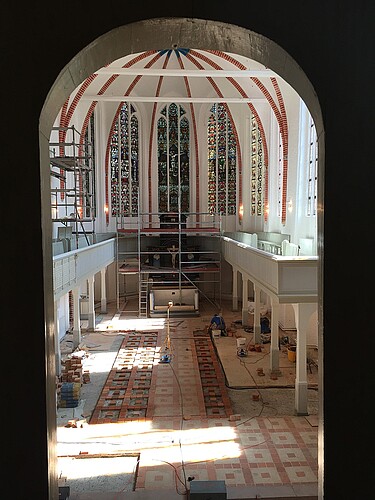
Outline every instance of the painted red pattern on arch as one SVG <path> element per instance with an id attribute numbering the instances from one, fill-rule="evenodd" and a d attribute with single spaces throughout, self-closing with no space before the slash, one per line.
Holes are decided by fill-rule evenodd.
<path id="1" fill-rule="evenodd" d="M 78 104 L 82 96 L 89 86 L 93 81 L 97 75 L 90 75 L 82 84 L 77 93 L 74 97 L 72 102 L 68 109 L 69 98 L 66 102 L 66 106 L 63 106 L 64 112 L 60 117 L 60 126 L 64 128 L 68 127 L 71 119 Z M 59 141 L 64 143 L 67 131 L 63 129 L 59 135 Z M 60 150 L 60 156 L 64 156 L 64 149 L 63 146 Z M 63 188 L 64 181 L 62 179 L 60 182 L 60 187 Z M 64 194 L 62 191 L 60 195 L 61 200 L 65 199 L 64 198 Z M 63 174 L 62 169 L 59 173 Z"/>
<path id="2" fill-rule="evenodd" d="M 69 126 L 70 121 L 79 102 L 84 93 L 92 82 L 98 75 L 94 73 L 87 78 L 83 83 L 74 98 L 68 110 L 69 98 L 67 99 L 62 108 L 60 119 L 60 127 L 64 128 Z M 138 55 L 126 63 L 123 67 L 128 68 L 147 57 L 158 52 L 157 50 L 149 50 Z M 119 76 L 117 73 L 108 78 L 107 82 L 102 86 L 97 95 L 102 95 L 107 91 L 110 86 Z M 106 168 L 105 177 L 106 188 L 105 199 L 108 207 L 108 174 Z M 86 116 L 86 119 L 89 119 L 98 101 L 93 101 L 89 111 Z M 64 142 L 66 134 L 66 131 L 59 131 L 59 142 Z M 108 151 L 106 153 L 105 165 L 108 165 Z M 106 224 L 109 225 L 109 216 L 107 211 L 106 218 Z M 64 180 L 60 180 L 60 187 L 63 187 Z M 64 155 L 64 150 L 60 151 L 60 155 Z M 61 196 L 63 200 L 63 193 L 61 193 Z M 107 150 L 108 150 L 108 141 L 107 143 Z"/>
<path id="3" fill-rule="evenodd" d="M 196 202 L 195 212 L 200 212 L 200 196 L 199 191 L 200 183 L 199 170 L 200 172 L 199 165 L 199 159 L 198 144 L 196 124 L 195 113 L 194 107 L 193 103 L 190 103 L 190 107 L 192 119 L 193 126 L 194 140 L 195 151 L 196 163 Z M 188 97 L 191 97 L 191 92 L 189 83 L 188 78 L 184 75 L 184 81 L 186 88 Z M 181 69 L 184 69 L 184 65 L 180 56 L 178 59 Z M 199 216 L 198 219 L 199 221 Z"/>
<path id="4" fill-rule="evenodd" d="M 254 77 L 250 77 L 253 82 L 255 83 L 265 96 L 274 112 L 280 128 L 283 145 L 283 152 L 288 151 L 288 129 L 283 98 L 280 90 L 278 87 L 276 79 L 272 76 L 271 81 L 275 89 L 280 109 L 280 111 L 278 108 L 272 97 L 267 89 L 260 81 L 260 80 Z M 285 183 L 283 175 L 283 188 L 282 211 L 282 223 L 285 224 L 286 216 L 286 200 L 288 160 L 286 157 L 283 164 L 283 171 L 285 174 Z M 244 65 L 232 57 L 220 51 L 212 50 L 207 50 L 206 52 L 219 56 L 232 63 L 240 69 L 245 70 L 246 68 Z M 266 186 L 267 190 L 267 201 L 268 199 L 268 173 L 267 176 L 267 182 Z M 277 89 L 275 86 L 273 79 L 276 81 Z M 266 172 L 268 172 L 268 163 L 267 165 Z M 284 115 L 281 111 L 284 110 Z"/>
<path id="5" fill-rule="evenodd" d="M 152 172 L 152 153 L 153 137 L 155 128 L 155 124 L 157 105 L 158 104 L 154 103 L 152 113 L 152 117 L 150 130 L 149 143 L 149 147 L 148 170 L 148 176 L 151 180 Z M 149 202 L 149 213 L 152 214 L 152 196 L 151 183 L 150 181 L 148 186 Z M 160 94 L 161 87 L 163 82 L 163 76 L 159 77 L 156 91 L 155 95 L 157 98 Z M 163 69 L 166 69 L 169 61 L 170 56 L 170 52 L 168 52 L 162 66 Z M 149 217 L 149 221 L 151 224 L 151 214 Z"/>
<path id="6" fill-rule="evenodd" d="M 223 104 L 230 118 L 233 130 L 235 137 L 238 150 L 238 171 L 239 175 L 238 188 L 238 195 L 239 205 L 243 204 L 242 203 L 242 156 L 241 149 L 236 126 L 233 117 L 227 104 Z M 205 69 L 200 63 L 190 56 L 190 54 L 196 55 L 216 69 L 221 70 L 222 68 L 213 61 L 205 56 L 203 56 L 192 49 L 186 57 L 192 62 L 200 69 Z M 217 96 L 222 98 L 223 96 L 218 86 L 211 76 L 206 78 L 210 83 L 214 89 L 217 94 Z"/>
<path id="7" fill-rule="evenodd" d="M 68 99 L 63 105 L 61 110 L 60 119 L 60 127 L 63 127 L 63 123 L 65 122 L 67 109 L 68 107 Z M 59 138 L 59 143 L 63 143 L 64 139 L 63 130 L 59 130 L 58 134 Z M 64 147 L 60 145 L 59 152 L 59 156 L 63 156 L 64 154 Z M 60 182 L 60 187 L 61 191 L 64 187 L 65 181 L 61 177 Z M 64 192 L 62 191 L 60 193 L 60 199 L 64 201 Z M 64 171 L 60 168 L 60 174 L 64 176 Z"/>
<path id="8" fill-rule="evenodd" d="M 279 124 L 283 143 L 284 157 L 283 170 L 285 182 L 283 184 L 283 198 L 282 217 L 285 223 L 286 207 L 286 184 L 288 163 L 287 159 L 288 133 L 287 122 L 283 98 L 276 80 L 272 82 L 275 90 L 280 110 L 267 89 L 257 78 L 251 78 L 268 100 Z M 93 74 L 85 80 L 74 98 L 70 107 L 68 107 L 69 99 L 64 104 L 61 111 L 60 121 L 61 127 L 67 127 L 80 100 L 85 91 L 97 75 Z M 268 148 L 263 126 L 259 116 L 252 104 L 248 104 L 258 124 L 262 138 L 264 149 L 265 175 L 265 202 L 268 203 Z M 108 175 L 110 146 L 110 139 L 113 133 L 114 124 L 122 105 L 121 103 L 117 110 L 108 138 L 105 159 L 105 196 L 106 204 L 109 208 L 109 179 Z M 203 54 L 191 49 L 185 56 L 199 68 L 204 69 L 202 65 L 195 59 L 199 58 L 215 69 L 222 69 L 215 61 Z M 196 121 L 193 103 L 190 104 L 194 134 L 197 170 L 196 204 L 199 209 L 199 160 Z M 239 199 L 242 203 L 242 159 L 237 130 L 230 112 L 227 106 L 226 107 L 231 120 L 238 147 L 239 183 Z M 157 54 L 144 68 L 151 67 L 160 57 L 160 51 L 153 50 L 141 53 L 122 67 L 129 67 L 151 55 Z M 204 52 L 220 57 L 241 69 L 246 69 L 241 63 L 232 57 L 220 51 L 208 50 Z M 149 146 L 149 163 L 148 170 L 151 179 L 151 160 L 153 143 L 152 139 L 155 126 L 156 108 L 156 102 L 153 109 Z M 120 75 L 112 75 L 103 86 L 98 94 L 103 94 Z M 243 97 L 247 97 L 246 93 L 234 78 L 226 78 Z M 86 129 L 90 117 L 97 103 L 95 100 L 91 105 L 86 117 L 82 130 Z M 129 86 L 124 96 L 129 95 L 142 77 L 137 75 Z M 223 97 L 218 87 L 212 78 L 207 78 L 219 97 Z M 164 77 L 160 77 L 158 82 L 156 96 L 160 96 L 160 91 Z M 184 77 L 185 84 L 188 96 L 191 97 L 191 93 L 188 78 Z M 149 184 L 149 211 L 152 212 L 152 198 L 151 187 Z M 168 51 L 162 68 L 168 67 L 170 51 Z M 106 223 L 109 224 L 109 209 L 106 214 Z M 181 68 L 183 68 L 182 58 L 178 58 Z M 265 210 L 265 219 L 267 214 Z"/>
<path id="9" fill-rule="evenodd" d="M 110 130 L 107 139 L 107 143 L 105 157 L 105 203 L 107 208 L 106 215 L 106 225 L 109 226 L 109 216 L 110 212 L 109 199 L 109 172 L 110 164 L 109 166 L 110 150 L 110 143 L 113 132 L 118 115 L 122 106 L 122 101 L 118 107 L 114 116 Z M 154 50 L 150 50 L 142 53 L 132 59 L 125 64 L 122 68 L 128 68 L 153 54 L 157 54 L 145 67 L 150 67 L 159 57 L 158 51 Z M 139 80 L 137 76 L 130 85 L 124 95 L 124 97 L 127 96 L 134 87 Z M 107 90 L 109 86 L 119 75 L 112 75 L 109 80 L 113 79 L 106 87 L 102 93 Z M 105 87 L 103 86 L 101 90 Z"/>

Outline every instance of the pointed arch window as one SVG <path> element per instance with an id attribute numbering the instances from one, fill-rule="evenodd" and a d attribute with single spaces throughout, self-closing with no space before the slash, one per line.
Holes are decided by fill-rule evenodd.
<path id="1" fill-rule="evenodd" d="M 309 160 L 308 175 L 307 204 L 307 216 L 312 216 L 316 215 L 317 211 L 317 179 L 318 157 L 318 146 L 316 130 L 315 125 L 310 114 L 309 121 L 309 155 L 308 162 Z"/>
<path id="2" fill-rule="evenodd" d="M 139 124 L 135 109 L 132 104 L 127 103 L 123 103 L 114 127 L 110 145 L 111 179 L 111 212 L 113 217 L 127 216 L 128 217 L 137 216 L 138 212 L 139 164 Z"/>
<path id="3" fill-rule="evenodd" d="M 251 120 L 251 195 L 251 216 L 261 216 L 264 212 L 264 186 L 265 182 L 264 179 L 263 156 L 263 144 L 260 130 L 253 114 Z"/>
<path id="4" fill-rule="evenodd" d="M 278 169 L 277 192 L 277 214 L 281 219 L 282 213 L 282 204 L 283 184 L 283 152 L 282 137 L 281 132 L 278 126 Z"/>
<path id="5" fill-rule="evenodd" d="M 158 178 L 158 206 L 160 212 L 183 212 L 189 212 L 190 188 L 189 161 L 190 153 L 190 133 L 189 122 L 186 116 L 186 112 L 182 106 L 172 103 L 161 110 L 161 116 L 158 120 L 157 125 Z"/>
<path id="6" fill-rule="evenodd" d="M 95 171 L 96 167 L 95 156 L 95 116 L 94 112 L 90 116 L 88 125 L 86 128 L 84 138 L 84 163 L 85 169 L 82 173 L 82 179 L 84 198 L 83 202 L 85 217 L 90 218 L 96 218 L 96 178 Z"/>
<path id="7" fill-rule="evenodd" d="M 211 213 L 219 213 L 223 215 L 236 215 L 236 172 L 237 162 L 236 158 L 237 148 L 236 139 L 233 131 L 233 127 L 225 106 L 221 104 L 214 104 L 211 108 L 207 126 L 208 138 L 208 211 Z"/>

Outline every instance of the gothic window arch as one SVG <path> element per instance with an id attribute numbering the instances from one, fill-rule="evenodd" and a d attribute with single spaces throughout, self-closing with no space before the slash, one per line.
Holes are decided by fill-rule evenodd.
<path id="1" fill-rule="evenodd" d="M 183 106 L 172 103 L 163 107 L 160 113 L 161 115 L 157 122 L 157 147 L 158 169 L 158 206 L 159 212 L 178 212 L 185 213 L 189 211 L 190 203 L 190 177 L 189 172 L 190 168 L 189 164 L 190 152 L 190 130 L 189 121 Z"/>
<path id="2" fill-rule="evenodd" d="M 251 216 L 261 216 L 264 212 L 264 196 L 265 182 L 263 144 L 261 133 L 254 115 L 252 115 L 251 120 L 251 188 Z"/>
<path id="3" fill-rule="evenodd" d="M 93 218 L 96 216 L 96 177 L 95 172 L 96 168 L 95 153 L 95 114 L 93 111 L 89 118 L 88 125 L 85 130 L 84 139 L 84 163 L 85 169 L 82 173 L 82 180 L 84 196 L 84 200 L 83 204 L 84 208 L 84 217 Z"/>
<path id="4" fill-rule="evenodd" d="M 282 216 L 282 206 L 283 184 L 283 152 L 282 135 L 279 126 L 278 129 L 278 153 L 277 184 L 277 216 L 281 218 Z"/>
<path id="5" fill-rule="evenodd" d="M 307 199 L 307 216 L 315 216 L 317 212 L 317 183 L 318 161 L 318 146 L 316 130 L 315 125 L 310 114 L 308 128 L 309 126 L 308 148 L 308 176 Z"/>
<path id="6" fill-rule="evenodd" d="M 138 215 L 139 181 L 139 123 L 135 108 L 132 104 L 125 102 L 121 107 L 114 125 L 110 143 L 111 186 L 111 211 L 113 217 L 130 217 Z"/>
<path id="7" fill-rule="evenodd" d="M 237 211 L 236 204 L 236 199 L 237 195 L 236 190 L 237 146 L 236 140 L 231 121 L 225 105 L 216 103 L 211 107 L 207 125 L 208 157 L 208 213 L 219 213 L 222 215 L 235 215 Z"/>

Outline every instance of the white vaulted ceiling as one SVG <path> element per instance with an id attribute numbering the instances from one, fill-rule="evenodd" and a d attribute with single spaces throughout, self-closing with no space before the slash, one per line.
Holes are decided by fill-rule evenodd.
<path id="1" fill-rule="evenodd" d="M 79 102 L 81 113 L 86 106 L 88 112 L 96 102 L 103 101 L 121 102 L 126 100 L 134 102 L 171 102 L 177 100 L 181 103 L 226 102 L 229 106 L 234 103 L 243 102 L 253 103 L 254 107 L 260 102 L 267 102 L 278 115 L 280 111 L 280 89 L 287 84 L 273 72 L 261 64 L 245 57 L 220 51 L 179 48 L 161 50 L 152 50 L 126 56 L 117 60 L 98 70 L 83 82 L 69 98 L 70 120 Z"/>

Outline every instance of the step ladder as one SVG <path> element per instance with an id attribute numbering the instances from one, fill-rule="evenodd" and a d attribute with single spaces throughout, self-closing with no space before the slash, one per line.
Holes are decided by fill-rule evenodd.
<path id="1" fill-rule="evenodd" d="M 139 318 L 147 318 L 148 316 L 148 289 L 149 287 L 148 274 L 144 273 L 140 273 L 139 276 Z"/>

